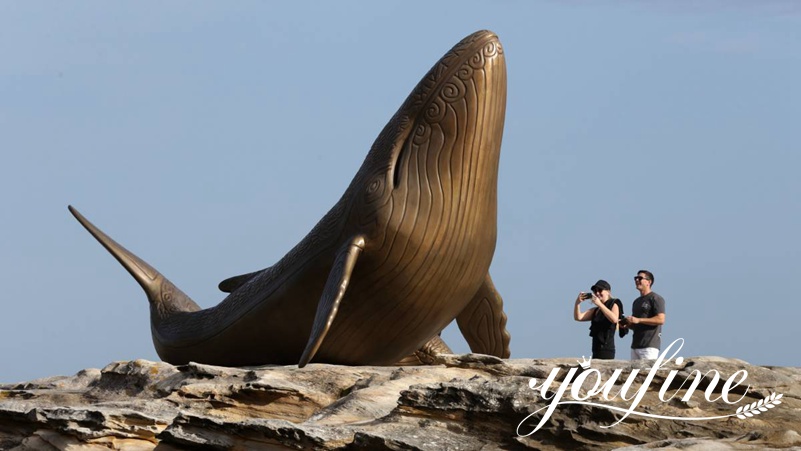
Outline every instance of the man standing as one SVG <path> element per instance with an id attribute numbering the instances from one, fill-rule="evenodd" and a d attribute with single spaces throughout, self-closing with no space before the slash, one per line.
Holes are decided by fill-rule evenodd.
<path id="1" fill-rule="evenodd" d="M 626 319 L 626 326 L 633 330 L 631 360 L 648 359 L 657 359 L 659 354 L 661 345 L 661 330 L 665 320 L 665 302 L 664 298 L 651 290 L 654 280 L 653 274 L 646 270 L 640 270 L 634 278 L 636 287 L 641 296 L 634 300 L 632 310 L 632 315 Z"/>

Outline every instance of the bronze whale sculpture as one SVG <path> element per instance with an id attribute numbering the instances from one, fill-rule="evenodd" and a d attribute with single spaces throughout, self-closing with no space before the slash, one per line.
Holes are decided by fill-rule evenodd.
<path id="1" fill-rule="evenodd" d="M 301 367 L 310 362 L 361 365 L 386 365 L 424 361 L 424 354 L 448 350 L 437 335 L 455 318 L 472 351 L 508 358 L 510 341 L 501 299 L 488 274 L 496 242 L 497 176 L 506 100 L 506 70 L 503 50 L 495 33 L 481 30 L 460 41 L 430 69 L 381 132 L 343 196 L 302 241 L 272 267 L 222 281 L 219 289 L 230 294 L 216 306 L 204 310 L 152 267 L 108 237 L 70 206 L 72 214 L 136 279 L 149 298 L 152 336 L 157 353 L 165 361 L 179 365 L 190 361 L 227 366 L 298 363 Z"/>

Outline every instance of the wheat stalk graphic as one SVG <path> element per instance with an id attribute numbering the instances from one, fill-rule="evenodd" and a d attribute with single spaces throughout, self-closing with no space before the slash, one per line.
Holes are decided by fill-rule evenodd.
<path id="1" fill-rule="evenodd" d="M 741 406 L 736 410 L 736 414 L 739 419 L 744 419 L 758 415 L 775 407 L 781 403 L 782 394 L 778 394 L 774 392 L 769 396 L 761 400 Z"/>

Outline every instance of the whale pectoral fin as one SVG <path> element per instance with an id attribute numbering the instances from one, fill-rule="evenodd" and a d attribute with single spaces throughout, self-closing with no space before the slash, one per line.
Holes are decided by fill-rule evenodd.
<path id="1" fill-rule="evenodd" d="M 230 293 L 234 291 L 244 284 L 249 280 L 265 270 L 261 270 L 253 272 L 228 278 L 220 282 L 218 286 L 219 290 L 223 292 Z"/>
<path id="2" fill-rule="evenodd" d="M 507 317 L 503 310 L 503 301 L 496 289 L 488 273 L 483 283 L 469 304 L 456 318 L 459 328 L 473 352 L 492 355 L 502 358 L 510 358 L 510 335 L 506 328 Z"/>
<path id="3" fill-rule="evenodd" d="M 339 305 L 346 292 L 356 262 L 364 247 L 365 241 L 362 236 L 356 236 L 340 249 L 335 259 L 324 288 L 316 313 L 309 340 L 299 362 L 298 367 L 304 367 L 312 359 L 322 343 L 338 311 Z"/>

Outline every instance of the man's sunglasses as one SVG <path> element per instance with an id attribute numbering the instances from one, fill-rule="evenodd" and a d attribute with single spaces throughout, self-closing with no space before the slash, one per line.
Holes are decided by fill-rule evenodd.
<path id="1" fill-rule="evenodd" d="M 635 276 L 634 279 L 637 282 L 639 282 L 643 280 L 650 280 L 645 277 L 639 276 Z"/>

